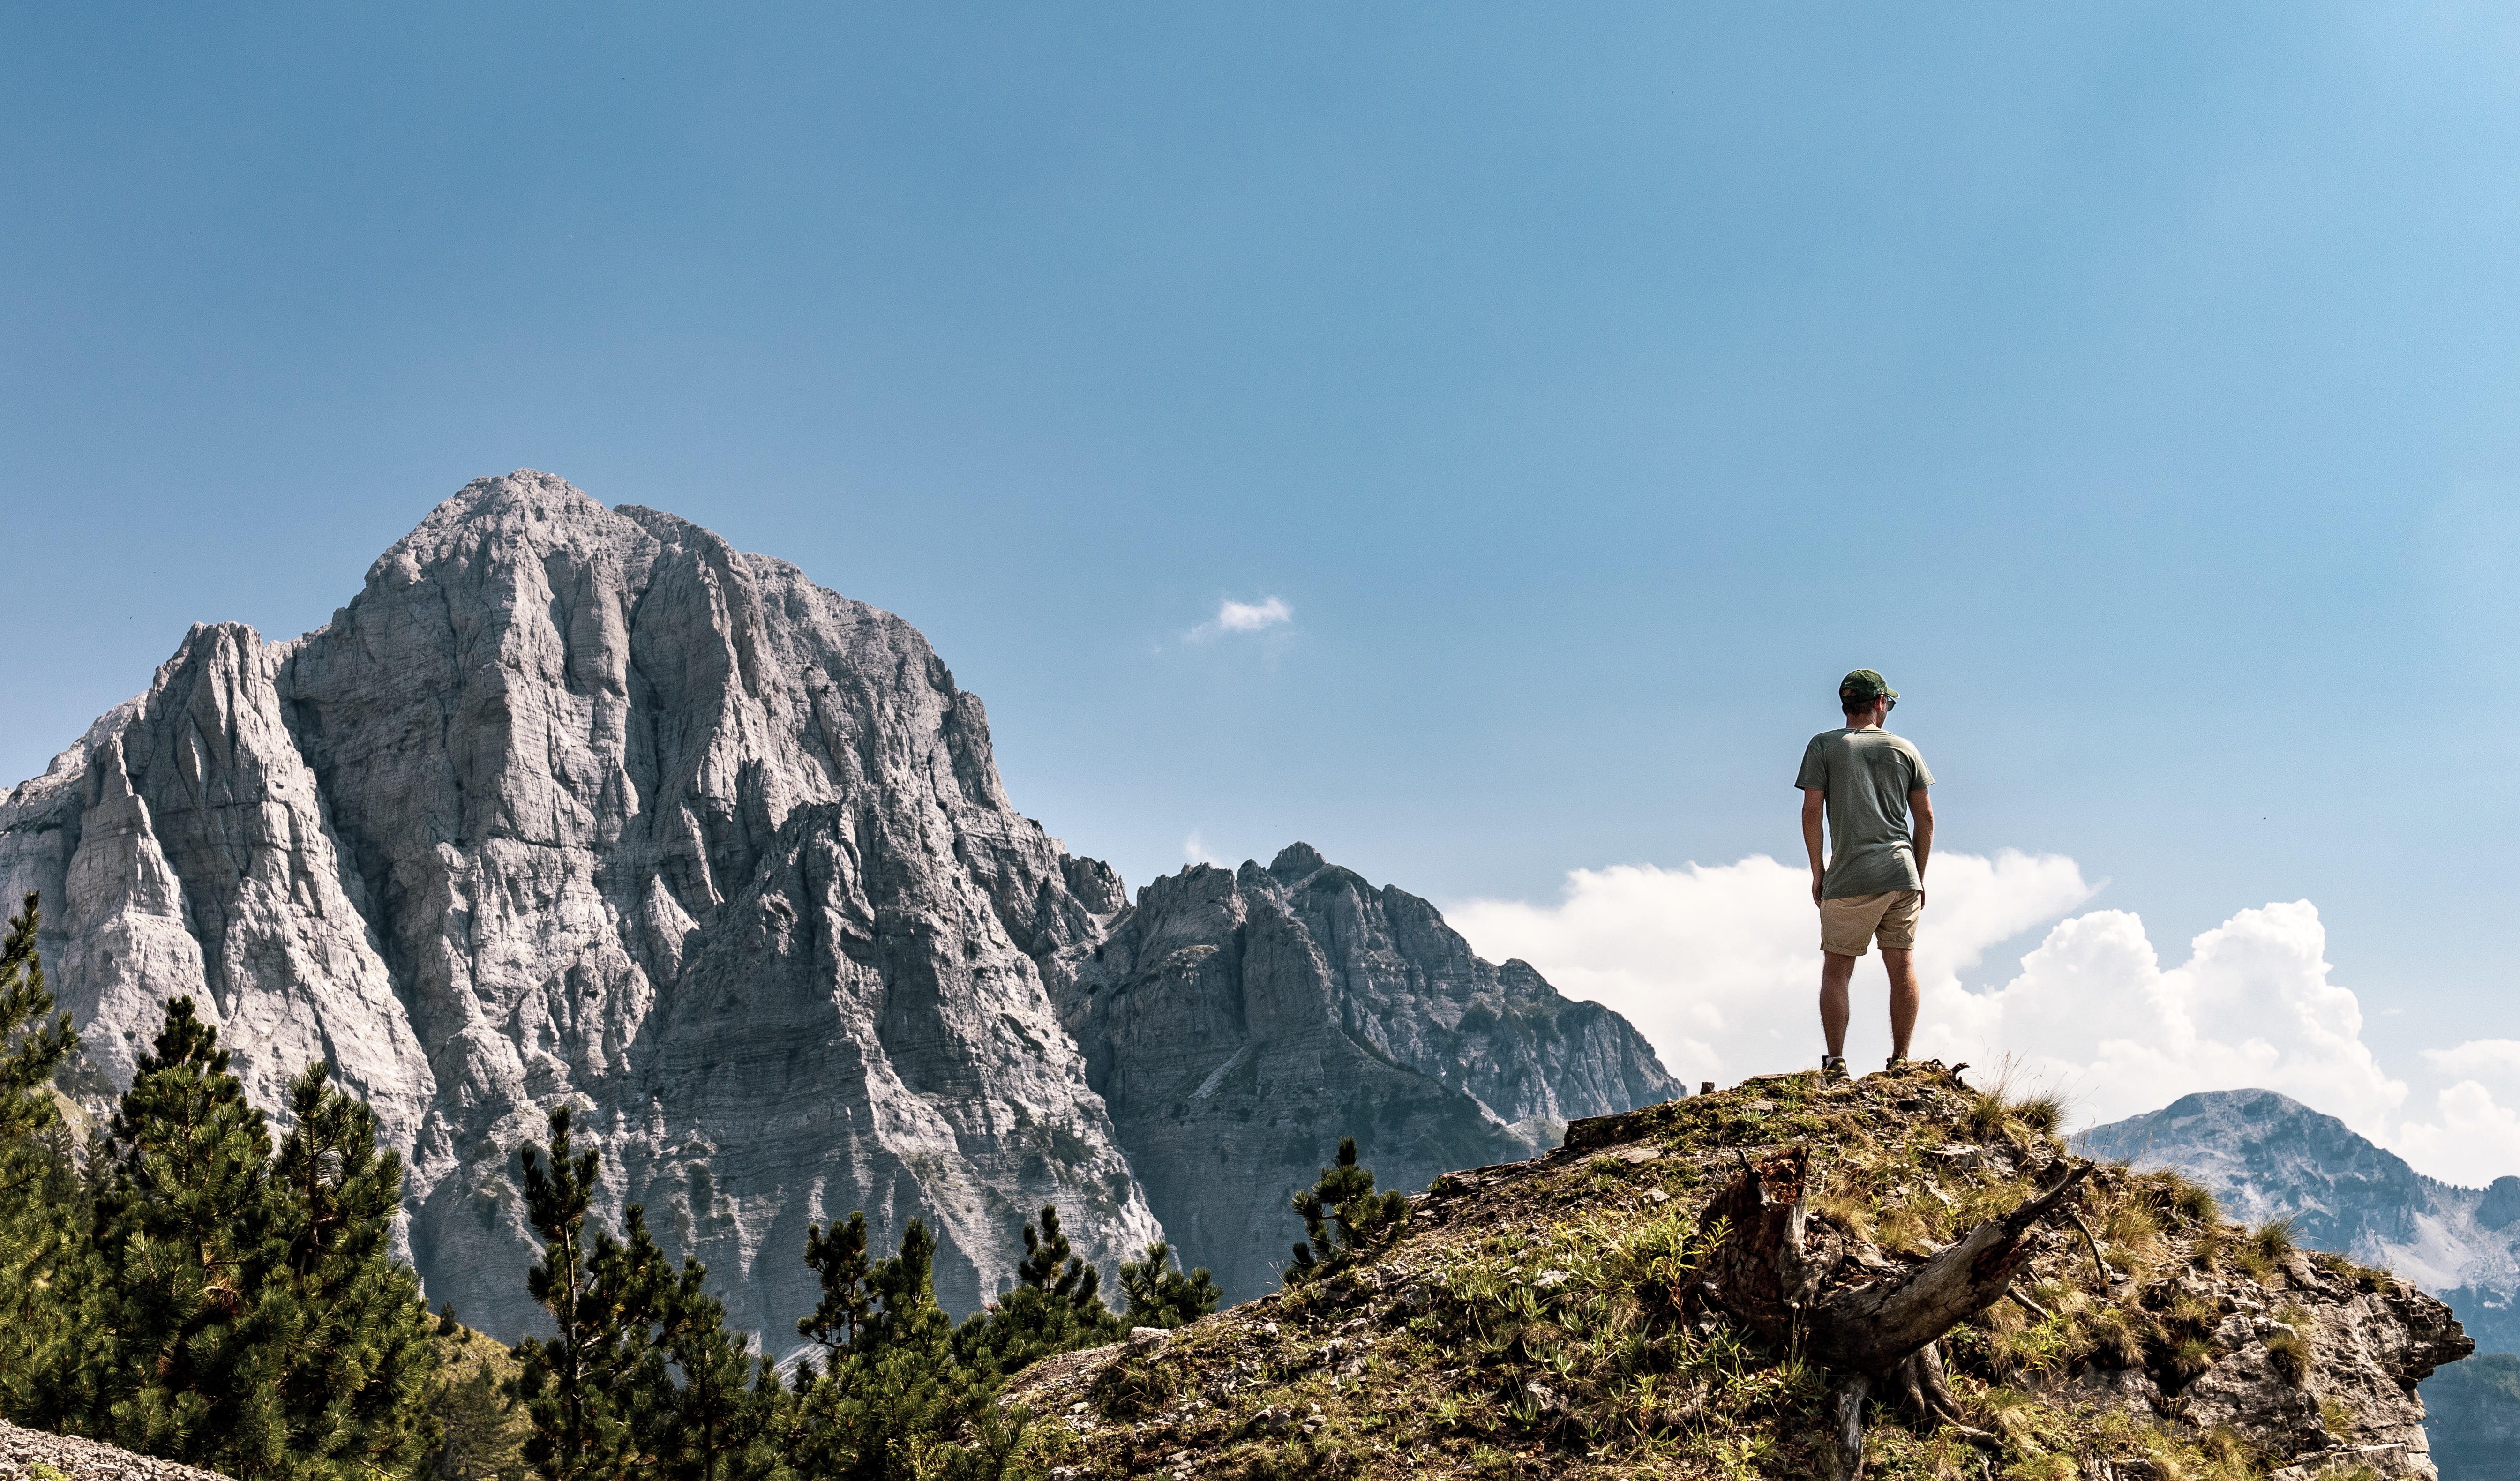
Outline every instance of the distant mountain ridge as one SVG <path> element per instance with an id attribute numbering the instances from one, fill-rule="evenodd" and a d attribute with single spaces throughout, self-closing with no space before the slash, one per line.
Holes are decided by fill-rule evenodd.
<path id="1" fill-rule="evenodd" d="M 1566 1001 L 1524 962 L 1485 963 L 1427 902 L 1395 887 L 1378 888 L 1299 841 L 1264 868 L 1196 866 L 1149 884 L 1058 991 L 1062 1019 L 1086 1049 L 1088 1081 L 1102 1095 L 1164 1227 L 1213 1269 L 1231 1301 L 1274 1290 L 1295 1231 L 1285 1214 L 1290 1191 L 1328 1160 L 1340 1132 L 1354 1132 L 1382 1188 L 1417 1190 L 1443 1172 L 1520 1159 L 1556 1146 L 1569 1120 L 1684 1095 L 1638 1030 L 1605 1007 Z"/>
<path id="2" fill-rule="evenodd" d="M 1024 1217 L 1056 1201 L 1081 1253 L 1108 1270 L 1164 1231 L 1147 1189 L 1185 1230 L 1179 1252 L 1257 1282 L 1300 1229 L 1284 1202 L 1352 1132 L 1395 1183 L 1530 1148 L 1562 1122 L 1677 1092 L 1649 1047 L 1614 1012 L 1562 999 L 1524 965 L 1480 963 L 1425 903 L 1320 863 L 1302 886 L 1194 869 L 1130 898 L 1117 875 L 1014 811 L 996 769 L 985 709 L 913 626 L 660 510 L 605 507 L 557 476 L 526 471 L 470 483 L 372 564 L 361 591 L 318 631 L 274 644 L 240 623 L 195 625 L 142 694 L 101 717 L 40 777 L 0 792 L 0 894 L 43 893 L 45 967 L 86 1040 L 89 1097 L 125 1087 L 171 996 L 195 997 L 259 1105 L 277 1112 L 286 1077 L 317 1058 L 377 1108 L 382 1140 L 405 1157 L 408 1248 L 436 1300 L 511 1339 L 539 1322 L 522 1281 L 532 1246 L 516 1184 L 517 1151 L 563 1102 L 605 1161 L 599 1218 L 640 1201 L 666 1251 L 705 1260 L 736 1323 L 782 1346 L 818 1292 L 800 1258 L 806 1223 L 863 1211 L 887 1246 L 918 1217 L 936 1234 L 939 1300 L 968 1313 L 1009 1282 Z M 1273 1117 L 1270 1143 L 1223 1134 Z"/>
<path id="3" fill-rule="evenodd" d="M 2447 1299 L 2483 1352 L 2520 1352 L 2520 1311 L 2513 1302 L 2520 1285 L 2520 1177 L 2503 1176 L 2485 1189 L 2463 1188 L 2427 1177 L 2334 1118 L 2271 1090 L 2240 1090 L 2192 1094 L 2160 1110 L 2085 1131 L 2073 1141 L 2088 1155 L 2177 1169 L 2212 1190 L 2230 1216 L 2255 1224 L 2287 1218 L 2301 1242 L 2388 1269 Z"/>

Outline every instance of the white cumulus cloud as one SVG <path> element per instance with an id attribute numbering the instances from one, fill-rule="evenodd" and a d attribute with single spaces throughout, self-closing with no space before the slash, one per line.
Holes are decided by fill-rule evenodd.
<path id="1" fill-rule="evenodd" d="M 1689 1081 L 1733 1079 L 1817 1062 L 1818 928 L 1806 872 L 1762 855 L 1725 866 L 1624 866 L 1572 872 L 1562 899 L 1553 905 L 1483 900 L 1447 908 L 1446 917 L 1485 956 L 1528 960 L 1564 993 L 1614 1007 L 1653 1040 L 1672 1071 Z M 2089 899 L 2092 891 L 2071 859 L 2005 851 L 1992 858 L 1941 853 L 1932 862 L 1928 929 L 1919 935 L 1918 966 L 1925 981 L 1955 980 L 1989 949 Z"/>
<path id="2" fill-rule="evenodd" d="M 1257 603 L 1244 603 L 1228 599 L 1222 601 L 1214 617 L 1192 629 L 1188 636 L 1193 640 L 1203 641 L 1228 633 L 1254 633 L 1288 624 L 1292 621 L 1293 609 L 1282 597 L 1269 596 Z"/>
<path id="3" fill-rule="evenodd" d="M 2418 1098 L 2364 1044 L 2357 996 L 2331 979 L 2322 921 L 2308 900 L 2246 909 L 2191 941 L 2185 961 L 2165 966 L 2137 915 L 2109 909 L 2067 916 L 2095 892 L 2070 858 L 2004 851 L 1990 857 L 1937 853 L 1916 956 L 1924 1006 L 1913 1053 L 1990 1067 L 2008 1056 L 2021 1071 L 2068 1095 L 2082 1123 L 2149 1111 L 2190 1092 L 2256 1087 L 2279 1091 L 2335 1116 L 2434 1175 L 2475 1186 L 2520 1167 L 2520 1040 L 2487 1040 L 2424 1055 L 2437 1093 Z M 1614 1007 L 1647 1035 L 1677 1077 L 1720 1082 L 1816 1064 L 1822 1047 L 1815 1005 L 1820 956 L 1806 872 L 1761 855 L 1730 865 L 1575 871 L 1555 903 L 1477 900 L 1447 909 L 1448 918 L 1485 957 L 1526 959 L 1564 992 Z M 1885 990 L 1876 953 L 1859 967 L 1851 1061 L 1876 1063 L 1887 1051 Z M 2046 924 L 2046 936 L 1996 983 L 1977 970 L 1992 949 Z"/>

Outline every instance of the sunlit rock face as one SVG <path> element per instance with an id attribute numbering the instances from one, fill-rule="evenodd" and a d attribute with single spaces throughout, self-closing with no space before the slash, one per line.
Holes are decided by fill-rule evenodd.
<path id="1" fill-rule="evenodd" d="M 1012 811 L 994 766 L 985 714 L 911 626 L 665 513 L 605 508 L 556 477 L 523 471 L 468 485 L 375 563 L 360 594 L 317 633 L 277 645 L 239 625 L 197 626 L 140 697 L 106 715 L 42 777 L 0 796 L 0 885 L 44 893 L 46 962 L 103 1077 L 118 1089 L 176 993 L 199 998 L 260 1104 L 306 1061 L 325 1058 L 380 1109 L 384 1137 L 410 1159 L 408 1245 L 431 1291 L 475 1324 L 513 1335 L 534 1320 L 522 1276 L 533 1251 L 514 1179 L 517 1149 L 564 1102 L 605 1156 L 605 1217 L 637 1200 L 668 1248 L 708 1262 L 740 1322 L 779 1340 L 814 1300 L 799 1255 L 806 1223 L 864 1208 L 887 1242 L 915 1216 L 937 1231 L 939 1295 L 968 1311 L 1006 1280 L 1023 1212 L 1056 1200 L 1086 1253 L 1108 1264 L 1159 1233 L 1048 992 L 1124 903 L 1118 879 Z"/>
<path id="2" fill-rule="evenodd" d="M 1268 866 L 1194 867 L 1151 883 L 1058 991 L 1062 1018 L 1085 1051 L 1093 1086 L 1104 1096 L 1155 1212 L 1187 1255 L 1211 1267 L 1232 1300 L 1273 1290 L 1301 1227 L 1288 1206 L 1350 1134 L 1383 1188 L 1417 1191 L 1442 1172 L 1519 1159 L 1556 1144 L 1568 1120 L 1658 1102 L 1682 1093 L 1641 1035 L 1610 1010 L 1562 998 L 1523 962 L 1484 963 L 1428 903 L 1396 888 L 1377 888 L 1298 842 Z"/>

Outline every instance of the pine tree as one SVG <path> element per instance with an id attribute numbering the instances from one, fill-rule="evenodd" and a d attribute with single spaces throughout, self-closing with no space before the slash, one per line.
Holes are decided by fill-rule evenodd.
<path id="1" fill-rule="evenodd" d="M 276 1357 L 255 1308 L 262 1280 L 276 1260 L 267 1176 L 271 1147 L 261 1113 L 248 1104 L 211 1027 L 199 1019 L 190 997 L 170 1002 L 165 1020 L 110 1123 L 111 1161 L 96 1202 L 96 1235 L 104 1270 L 84 1376 L 85 1427 L 124 1447 L 247 1478 L 286 1470 L 288 1438 L 275 1399 Z"/>
<path id="2" fill-rule="evenodd" d="M 1158 1239 L 1148 1243 L 1143 1261 L 1121 1263 L 1120 1280 L 1127 1299 L 1126 1319 L 1127 1324 L 1175 1328 L 1216 1311 L 1222 1295 L 1208 1269 L 1197 1268 L 1185 1277 L 1174 1265 L 1168 1241 Z"/>
<path id="3" fill-rule="evenodd" d="M 599 1232 L 590 1248 L 585 1225 L 601 1159 L 592 1149 L 572 1157 L 569 1109 L 562 1105 L 549 1113 L 551 1172 L 546 1176 L 532 1146 L 520 1149 L 528 1218 L 546 1247 L 544 1257 L 528 1274 L 528 1291 L 552 1316 L 557 1331 L 551 1338 L 523 1338 L 513 1351 L 522 1369 L 510 1391 L 524 1409 L 532 1432 L 524 1447 L 526 1460 L 549 1481 L 624 1475 L 641 1460 L 639 1429 L 653 1432 L 652 1413 L 671 1402 L 656 1391 L 657 1365 L 647 1365 L 670 1274 L 645 1227 L 641 1205 L 625 1209 L 626 1241 Z"/>
<path id="4" fill-rule="evenodd" d="M 723 1304 L 705 1291 L 706 1266 L 686 1258 L 678 1279 L 663 1292 L 661 1338 L 650 1357 L 655 1368 L 644 1375 L 639 1388 L 662 1401 L 649 1414 L 649 1438 L 643 1449 L 670 1481 L 738 1481 L 769 1471 L 772 1459 L 759 1444 L 776 1406 L 775 1367 L 765 1359 L 761 1366 L 769 1384 L 747 1391 L 754 1368 L 745 1343 L 725 1327 Z M 678 1385 L 660 1369 L 664 1364 L 681 1376 Z"/>
<path id="5" fill-rule="evenodd" d="M 36 945 L 40 920 L 39 896 L 29 892 L 0 946 L 0 1417 L 30 1424 L 58 1425 L 66 1408 L 61 1379 L 74 1366 L 78 1327 L 69 1299 L 87 1284 L 92 1257 L 86 1184 L 76 1173 L 68 1134 L 47 1084 L 77 1042 L 67 1011 L 53 1017 L 54 1001 L 46 985 Z"/>
<path id="6" fill-rule="evenodd" d="M 428 1388 L 436 1361 L 414 1274 L 392 1261 L 387 1242 L 400 1198 L 399 1159 L 375 1147 L 375 1117 L 363 1103 L 333 1089 L 320 1065 L 292 1082 L 292 1127 L 275 1158 L 262 1114 L 247 1102 L 213 1028 L 200 1019 L 189 997 L 170 1002 L 165 1021 L 112 1120 L 94 1211 L 95 1252 L 79 1310 L 87 1339 L 65 1388 L 60 1420 L 134 1449 L 242 1478 L 348 1478 L 414 1463 L 432 1439 Z"/>
<path id="7" fill-rule="evenodd" d="M 934 1301 L 932 1283 L 933 1239 L 922 1222 L 913 1219 L 904 1233 L 898 1256 L 874 1262 L 863 1283 L 870 1304 L 845 1347 L 834 1354 L 830 1369 L 810 1382 L 799 1397 L 788 1446 L 800 1472 L 821 1481 L 905 1481 L 960 1466 L 965 1459 L 950 1437 L 965 1421 L 977 1419 L 988 1404 L 989 1382 L 955 1360 L 951 1320 Z"/>
<path id="8" fill-rule="evenodd" d="M 30 892 L 23 897 L 22 913 L 11 919 L 5 941 L 0 941 L 0 1145 L 15 1145 L 59 1123 L 59 1110 L 45 1089 L 62 1060 L 77 1046 L 68 1011 L 51 1016 L 55 1003 L 46 985 L 37 949 L 40 915 L 40 895 Z"/>
<path id="9" fill-rule="evenodd" d="M 292 1080 L 292 1126 L 281 1143 L 270 1182 L 282 1268 L 262 1298 L 267 1307 L 285 1296 L 292 1310 L 267 1319 L 289 1355 L 282 1391 L 284 1419 L 300 1465 L 320 1459 L 345 1473 L 409 1470 L 436 1442 L 428 1396 L 439 1359 L 428 1315 L 413 1273 L 390 1258 L 389 1237 L 402 1193 L 399 1155 L 376 1146 L 376 1117 L 369 1105 L 330 1085 L 327 1068 L 318 1062 Z"/>
<path id="10" fill-rule="evenodd" d="M 1017 1283 L 987 1311 L 972 1316 L 955 1334 L 954 1351 L 962 1364 L 996 1376 L 1010 1375 L 1050 1354 L 1116 1341 L 1126 1330 L 1099 1299 L 1100 1272 L 1089 1262 L 1074 1255 L 1054 1206 L 1045 1204 L 1037 1228 L 1029 1221 L 1021 1230 L 1027 1252 L 1016 1268 Z"/>
<path id="11" fill-rule="evenodd" d="M 797 1322 L 797 1331 L 824 1350 L 823 1373 L 832 1373 L 872 1311 L 874 1298 L 869 1290 L 868 1229 L 863 1212 L 853 1212 L 845 1224 L 834 1221 L 827 1234 L 821 1226 L 808 1224 L 805 1263 L 816 1272 L 823 1292 L 813 1315 Z M 799 1390 L 816 1375 L 810 1359 L 798 1370 Z"/>
<path id="12" fill-rule="evenodd" d="M 1396 1234 L 1409 1209 L 1407 1195 L 1397 1192 L 1375 1194 L 1373 1173 L 1359 1165 L 1355 1138 L 1345 1136 L 1339 1144 L 1336 1167 L 1323 1169 L 1315 1188 L 1296 1194 L 1291 1206 L 1304 1220 L 1309 1239 L 1293 1245 L 1294 1262 L 1284 1274 L 1289 1283 L 1312 1278 L 1331 1263 L 1387 1241 Z"/>

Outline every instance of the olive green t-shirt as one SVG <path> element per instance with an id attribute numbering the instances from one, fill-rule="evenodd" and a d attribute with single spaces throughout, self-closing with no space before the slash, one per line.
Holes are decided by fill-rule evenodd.
<path id="1" fill-rule="evenodd" d="M 1934 779 L 1912 742 L 1885 731 L 1840 729 L 1816 735 L 1808 743 L 1795 786 L 1823 790 L 1831 848 L 1823 882 L 1823 898 L 1834 899 L 1922 887 L 1913 855 L 1908 800 L 1912 790 L 1932 786 Z"/>

